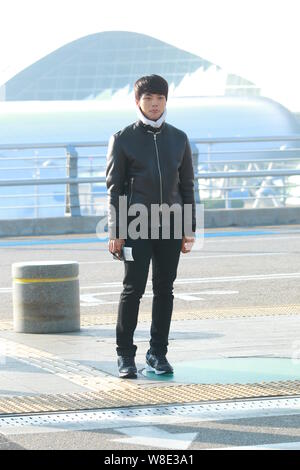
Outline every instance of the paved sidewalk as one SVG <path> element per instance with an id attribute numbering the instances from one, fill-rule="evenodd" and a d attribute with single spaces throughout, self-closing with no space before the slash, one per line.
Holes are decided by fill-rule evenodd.
<path id="1" fill-rule="evenodd" d="M 267 358 L 296 358 L 300 328 L 300 315 L 285 315 L 283 316 L 269 316 L 205 320 L 173 321 L 170 335 L 169 358 L 175 369 L 174 376 L 163 382 L 153 374 L 146 374 L 144 370 L 144 357 L 148 346 L 149 322 L 140 323 L 136 332 L 138 380 L 119 380 L 116 362 L 115 343 L 115 324 L 101 324 L 82 328 L 78 333 L 48 335 L 16 333 L 10 330 L 0 331 L 0 337 L 2 346 L 0 404 L 1 411 L 1 399 L 14 396 L 28 396 L 48 395 L 51 403 L 50 395 L 84 393 L 92 391 L 100 394 L 109 390 L 111 400 L 116 389 L 115 406 L 137 404 L 141 401 L 140 391 L 143 390 L 144 398 L 142 404 L 147 404 L 147 390 L 158 387 L 162 390 L 162 403 L 166 403 L 163 390 L 168 391 L 171 386 L 175 394 L 176 386 L 181 386 L 187 393 L 186 397 L 181 394 L 180 399 L 174 395 L 173 399 L 183 404 L 195 400 L 188 395 L 188 390 L 193 388 L 193 384 L 198 384 L 198 399 L 201 399 L 201 390 L 204 399 L 215 399 L 207 394 L 208 385 L 204 375 L 193 373 L 193 369 L 197 370 L 209 360 L 215 359 L 256 357 Z M 243 385 L 243 393 L 239 388 L 239 384 L 228 383 L 229 393 L 223 385 L 222 381 L 213 383 L 215 391 L 219 389 L 218 399 L 225 399 L 234 395 L 238 397 L 249 396 L 264 396 L 264 392 L 259 389 L 260 384 L 251 380 L 248 386 Z M 284 393 L 295 395 L 298 389 L 297 381 L 299 377 L 283 377 L 283 381 L 292 380 L 289 391 L 285 385 Z M 181 364 L 186 364 L 190 367 L 191 379 L 182 378 L 182 374 L 176 373 Z M 119 390 L 124 390 L 124 395 L 119 396 Z M 131 392 L 126 400 L 127 390 Z M 283 395 L 278 386 L 278 394 Z"/>
<path id="2" fill-rule="evenodd" d="M 135 338 L 138 346 L 137 363 L 139 371 L 138 380 L 123 380 L 118 378 L 115 358 L 114 325 L 96 325 L 82 328 L 79 333 L 52 335 L 19 334 L 9 330 L 1 331 L 2 356 L 0 382 L 0 449 L 82 449 L 123 450 L 152 449 L 168 451 L 239 447 L 251 448 L 300 449 L 300 403 L 297 397 L 300 393 L 300 380 L 242 384 L 195 384 L 197 377 L 183 383 L 176 375 L 176 370 L 186 361 L 198 365 L 210 359 L 227 359 L 231 357 L 288 358 L 294 354 L 291 345 L 298 341 L 300 330 L 300 315 L 278 317 L 266 316 L 262 317 L 183 321 L 174 321 L 172 326 L 169 358 L 175 368 L 174 377 L 166 381 L 146 377 L 144 371 L 144 355 L 148 346 L 148 323 L 140 324 Z M 283 398 L 274 401 L 275 396 Z"/>
<path id="3" fill-rule="evenodd" d="M 176 290 L 175 307 L 171 328 L 168 358 L 174 367 L 174 377 L 160 377 L 144 372 L 144 362 L 149 340 L 151 294 L 149 290 L 142 304 L 136 333 L 138 378 L 134 380 L 119 380 L 115 352 L 115 321 L 116 303 L 121 287 L 122 264 L 114 263 L 94 244 L 73 244 L 69 251 L 59 245 L 49 254 L 47 246 L 5 248 L 3 255 L 6 260 L 0 277 L 1 282 L 0 313 L 0 449 L 14 448 L 153 449 L 189 449 L 240 447 L 300 448 L 300 367 L 300 306 L 298 290 L 299 238 L 297 233 L 283 231 L 282 234 L 262 234 L 239 237 L 235 234 L 234 242 L 229 242 L 229 236 L 210 238 L 203 253 L 196 253 L 181 263 Z M 64 259 L 78 259 L 81 264 L 82 296 L 81 330 L 77 333 L 61 334 L 23 334 L 14 332 L 12 324 L 11 291 L 8 279 L 11 262 L 16 259 L 62 259 L 59 250 L 63 250 Z M 95 261 L 95 252 L 100 259 Z"/>

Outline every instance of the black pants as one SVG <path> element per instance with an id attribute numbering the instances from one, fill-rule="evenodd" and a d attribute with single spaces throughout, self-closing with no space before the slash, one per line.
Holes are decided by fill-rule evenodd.
<path id="1" fill-rule="evenodd" d="M 124 261 L 124 265 L 125 273 L 123 281 L 123 290 L 121 294 L 118 309 L 118 317 L 116 330 L 117 350 L 117 355 L 134 356 L 137 348 L 133 343 L 133 337 L 137 324 L 140 301 L 144 293 L 148 277 L 150 261 L 152 258 L 152 283 L 153 293 L 151 334 L 150 343 L 150 352 L 166 354 L 167 350 L 169 332 L 173 307 L 173 284 L 176 278 L 181 249 L 182 239 L 175 239 L 174 237 L 169 239 L 163 239 L 160 232 L 160 239 L 145 239 L 139 238 L 135 240 L 127 238 L 124 246 L 132 247 L 132 252 L 134 261 Z"/>

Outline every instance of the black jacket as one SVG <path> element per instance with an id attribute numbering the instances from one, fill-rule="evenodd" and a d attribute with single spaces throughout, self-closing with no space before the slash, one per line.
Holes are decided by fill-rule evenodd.
<path id="1" fill-rule="evenodd" d="M 190 145 L 186 134 L 182 131 L 167 123 L 163 123 L 161 127 L 157 129 L 138 121 L 126 127 L 112 136 L 109 143 L 106 172 L 106 184 L 108 192 L 108 223 L 110 239 L 119 236 L 119 226 L 118 222 L 119 210 L 119 195 L 128 195 L 128 206 L 137 203 L 143 203 L 150 210 L 151 204 L 160 204 L 165 203 L 170 206 L 174 203 L 185 204 L 192 204 L 192 231 L 195 232 L 196 228 L 194 187 L 194 175 Z M 112 217 L 112 204 L 116 212 L 116 221 Z"/>

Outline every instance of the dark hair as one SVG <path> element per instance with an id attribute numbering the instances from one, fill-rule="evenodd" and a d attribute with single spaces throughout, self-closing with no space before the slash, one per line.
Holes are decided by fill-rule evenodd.
<path id="1" fill-rule="evenodd" d="M 134 85 L 134 91 L 136 100 L 139 100 L 143 94 L 147 93 L 151 93 L 160 94 L 165 96 L 167 101 L 168 95 L 168 82 L 162 77 L 158 75 L 153 74 L 151 75 L 142 77 L 137 80 Z"/>

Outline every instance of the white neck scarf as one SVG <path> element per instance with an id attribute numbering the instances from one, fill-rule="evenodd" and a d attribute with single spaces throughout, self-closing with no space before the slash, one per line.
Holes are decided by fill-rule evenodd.
<path id="1" fill-rule="evenodd" d="M 148 125 L 154 128 L 158 128 L 162 125 L 166 118 L 167 111 L 166 108 L 164 112 L 162 115 L 157 121 L 153 121 L 147 118 L 142 112 L 139 106 L 137 106 L 137 114 L 139 119 L 146 125 Z"/>

